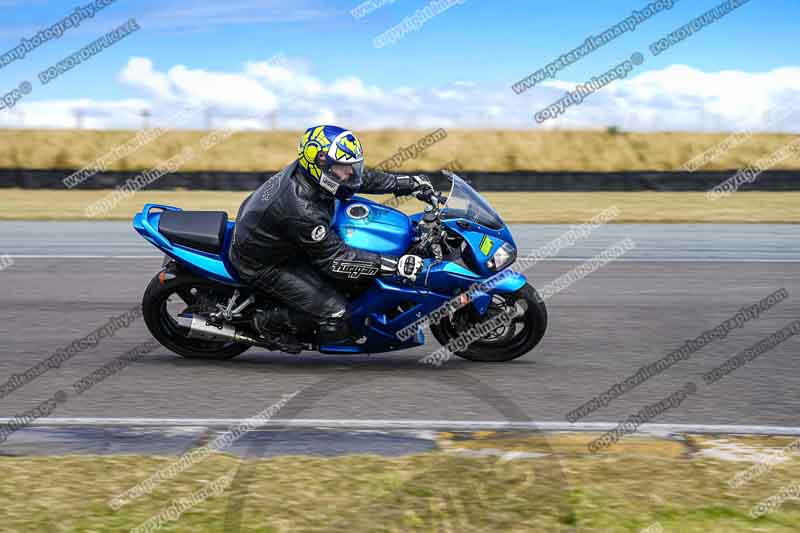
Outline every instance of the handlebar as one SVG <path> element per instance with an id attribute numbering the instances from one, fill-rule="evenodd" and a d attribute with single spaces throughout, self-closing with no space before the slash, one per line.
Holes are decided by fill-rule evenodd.
<path id="1" fill-rule="evenodd" d="M 428 204 L 436 210 L 445 204 L 448 198 L 431 187 L 417 191 L 413 193 L 414 197 L 423 202 Z M 448 177 L 454 176 L 452 173 L 446 170 L 442 170 L 441 173 Z"/>
<path id="2" fill-rule="evenodd" d="M 438 205 L 433 203 L 433 199 L 437 201 L 437 203 L 442 203 L 442 197 L 433 188 L 420 190 L 414 193 L 415 197 L 419 200 L 430 204 L 435 207 Z"/>

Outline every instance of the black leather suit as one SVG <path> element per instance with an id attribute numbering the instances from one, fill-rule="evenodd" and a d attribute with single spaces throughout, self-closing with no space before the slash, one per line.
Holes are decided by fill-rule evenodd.
<path id="1" fill-rule="evenodd" d="M 265 182 L 241 204 L 229 256 L 241 279 L 288 305 L 311 315 L 319 325 L 318 343 L 335 342 L 348 337 L 349 310 L 347 301 L 325 277 L 348 278 L 356 268 L 360 276 L 376 276 L 395 267 L 398 258 L 385 256 L 347 246 L 331 227 L 335 204 L 335 197 L 305 176 L 296 161 Z M 410 179 L 374 170 L 365 170 L 360 193 L 393 193 L 398 196 L 412 193 L 413 186 Z"/>

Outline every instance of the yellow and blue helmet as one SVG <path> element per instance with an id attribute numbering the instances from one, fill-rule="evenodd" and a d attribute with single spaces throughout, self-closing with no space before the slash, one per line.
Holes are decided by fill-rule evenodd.
<path id="1" fill-rule="evenodd" d="M 300 141 L 298 159 L 299 165 L 307 177 L 338 198 L 347 199 L 358 191 L 362 184 L 364 163 L 363 149 L 360 141 L 352 132 L 341 127 L 329 125 L 321 125 L 307 129 Z M 351 167 L 353 171 L 348 177 L 334 171 L 333 167 L 342 165 Z"/>

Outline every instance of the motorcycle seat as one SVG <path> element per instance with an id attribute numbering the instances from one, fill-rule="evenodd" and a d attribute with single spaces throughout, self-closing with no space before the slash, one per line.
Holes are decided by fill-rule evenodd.
<path id="1" fill-rule="evenodd" d="M 227 212 L 207 211 L 167 211 L 162 213 L 159 222 L 159 230 L 171 243 L 210 253 L 220 254 L 227 225 L 228 217 Z"/>

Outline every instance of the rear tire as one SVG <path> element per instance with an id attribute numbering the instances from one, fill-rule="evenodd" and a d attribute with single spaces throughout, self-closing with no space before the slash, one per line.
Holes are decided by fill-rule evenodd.
<path id="1" fill-rule="evenodd" d="M 142 303 L 143 318 L 152 336 L 166 348 L 183 357 L 191 359 L 224 360 L 234 358 L 249 349 L 251 345 L 186 338 L 186 329 L 179 326 L 167 308 L 168 303 L 182 307 L 181 300 L 187 309 L 198 309 L 202 304 L 198 295 L 229 297 L 233 290 L 228 291 L 224 285 L 196 278 L 178 276 L 161 284 L 158 274 L 152 279 L 145 292 Z"/>
<path id="2" fill-rule="evenodd" d="M 496 306 L 496 301 L 505 300 L 504 305 L 525 305 L 525 312 L 512 323 L 513 331 L 505 327 L 503 333 L 494 339 L 490 333 L 469 345 L 465 350 L 452 352 L 460 357 L 477 362 L 505 362 L 518 358 L 532 350 L 542 339 L 547 328 L 548 316 L 546 307 L 538 292 L 528 283 L 512 294 L 494 294 L 491 309 Z M 477 324 L 470 321 L 468 310 L 463 308 L 450 317 L 445 317 L 437 324 L 431 324 L 431 331 L 439 343 L 445 346 L 462 332 Z M 517 331 L 515 324 L 521 324 L 521 329 Z M 484 322 L 492 319 L 487 317 Z M 502 328 L 498 328 L 494 333 Z"/>

